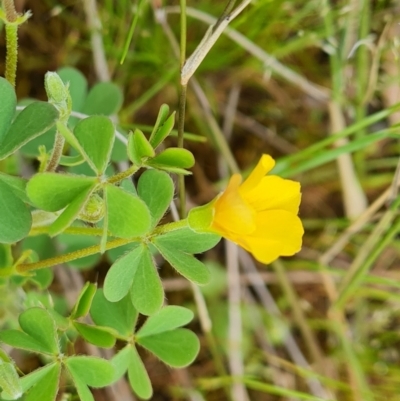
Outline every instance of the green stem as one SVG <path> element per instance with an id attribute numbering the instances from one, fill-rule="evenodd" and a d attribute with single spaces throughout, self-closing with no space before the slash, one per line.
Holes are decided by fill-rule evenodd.
<path id="1" fill-rule="evenodd" d="M 62 156 L 65 140 L 65 139 L 57 129 L 53 149 L 49 160 L 47 165 L 45 169 L 45 171 L 50 172 L 54 172 L 56 169 L 59 163 Z"/>
<path id="2" fill-rule="evenodd" d="M 6 32 L 6 45 L 7 51 L 6 56 L 6 60 L 5 77 L 10 84 L 15 88 L 16 78 L 17 63 L 18 53 L 18 24 L 8 24 L 7 21 L 5 26 Z"/>
<path id="3" fill-rule="evenodd" d="M 181 68 L 182 68 L 186 60 L 186 38 L 187 26 L 186 5 L 186 0 L 180 0 L 180 64 Z"/>
<path id="4" fill-rule="evenodd" d="M 42 260 L 38 262 L 21 264 L 16 267 L 17 273 L 24 273 L 41 269 L 68 262 L 88 256 L 99 253 L 101 249 L 100 245 L 95 245 L 79 250 L 75 251 L 62 255 Z M 116 248 L 128 244 L 132 242 L 136 242 L 142 240 L 139 238 L 135 238 L 133 239 L 117 239 L 110 241 L 106 244 L 106 250 Z"/>
<path id="5" fill-rule="evenodd" d="M 180 220 L 156 227 L 152 233 L 151 236 L 156 236 L 164 234 L 168 232 L 175 231 L 184 227 L 188 227 L 187 219 L 182 219 L 184 220 Z"/>
<path id="6" fill-rule="evenodd" d="M 62 255 L 42 260 L 38 262 L 30 263 L 24 263 L 17 266 L 16 268 L 19 273 L 24 273 L 49 267 L 59 264 L 65 263 L 101 252 L 103 246 L 99 244 Z M 147 241 L 151 238 L 168 232 L 177 230 L 188 225 L 186 220 L 178 220 L 180 221 L 170 223 L 157 227 L 147 238 Z M 140 237 L 133 237 L 135 238 L 125 239 L 120 238 L 109 241 L 105 245 L 105 250 L 116 248 L 131 243 L 144 241 L 146 238 Z M 79 227 L 71 227 L 65 230 L 65 233 L 80 235 L 93 235 L 102 236 L 102 230 L 96 229 L 91 229 Z M 34 229 L 36 234 L 47 233 L 48 227 L 44 228 L 40 228 Z"/>
<path id="7" fill-rule="evenodd" d="M 186 33 L 187 28 L 186 15 L 186 0 L 180 0 L 180 65 L 181 70 L 186 60 Z M 181 85 L 180 91 L 181 89 L 179 104 L 178 131 L 178 147 L 183 149 L 184 145 L 184 130 L 185 110 L 186 106 L 187 84 Z M 180 203 L 179 212 L 181 219 L 186 218 L 186 204 L 185 181 L 184 176 L 180 175 L 178 178 L 179 196 Z"/>
<path id="8" fill-rule="evenodd" d="M 103 229 L 99 228 L 87 227 L 69 227 L 62 232 L 66 234 L 77 235 L 100 236 L 102 236 L 103 232 Z M 50 226 L 45 226 L 41 227 L 36 227 L 32 228 L 29 234 L 29 236 L 34 236 L 44 234 L 48 234 L 49 232 Z"/>
<path id="9" fill-rule="evenodd" d="M 138 171 L 140 167 L 135 165 L 132 165 L 130 168 L 111 177 L 106 181 L 111 184 L 117 183 L 121 181 L 126 178 L 128 178 L 133 175 L 136 171 Z"/>

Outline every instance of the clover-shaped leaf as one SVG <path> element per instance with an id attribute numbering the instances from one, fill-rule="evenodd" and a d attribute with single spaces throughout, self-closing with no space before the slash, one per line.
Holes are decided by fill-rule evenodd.
<path id="1" fill-rule="evenodd" d="M 170 133 L 172 131 L 175 121 L 175 111 L 168 117 L 169 111 L 169 105 L 163 104 L 160 108 L 158 116 L 152 132 L 149 139 L 150 144 L 152 145 L 154 149 L 157 148 Z"/>
<path id="2" fill-rule="evenodd" d="M 173 330 L 179 327 L 183 326 L 187 324 L 192 320 L 194 315 L 192 311 L 186 308 L 179 306 L 170 305 L 163 308 L 156 314 L 148 318 L 137 334 L 137 338 L 148 336 L 150 336 Z"/>
<path id="3" fill-rule="evenodd" d="M 69 174 L 47 173 L 39 173 L 32 177 L 27 186 L 27 195 L 35 206 L 43 210 L 53 212 L 61 210 L 67 206 L 78 196 L 89 188 L 93 187 L 97 182 L 96 178 Z"/>
<path id="4" fill-rule="evenodd" d="M 18 398 L 22 395 L 22 388 L 20 383 L 18 374 L 14 365 L 14 364 L 8 356 L 0 350 L 0 387 L 2 390 L 1 394 L 1 398 L 6 399 L 14 400 Z"/>
<path id="5" fill-rule="evenodd" d="M 93 300 L 90 312 L 92 319 L 97 325 L 109 327 L 117 331 L 119 335 L 128 339 L 132 333 L 137 320 L 138 314 L 137 310 L 133 306 L 129 296 L 129 294 L 116 302 L 111 302 L 107 300 L 102 289 L 98 289 Z"/>
<path id="6" fill-rule="evenodd" d="M 137 343 L 153 353 L 166 364 L 175 367 L 183 367 L 189 365 L 196 357 L 200 348 L 197 336 L 189 330 L 180 328 L 179 327 L 187 323 L 192 319 L 193 315 L 184 308 L 175 306 L 167 306 L 155 314 L 149 317 L 143 327 L 137 332 L 136 337 Z"/>
<path id="7" fill-rule="evenodd" d="M 142 399 L 150 399 L 153 394 L 152 385 L 144 365 L 135 347 L 131 344 L 129 344 L 118 353 L 112 360 L 113 365 L 115 368 L 115 380 L 119 379 L 127 371 L 129 382 L 134 392 Z"/>
<path id="8" fill-rule="evenodd" d="M 82 112 L 89 115 L 100 114 L 109 116 L 114 114 L 118 112 L 122 106 L 123 100 L 123 94 L 120 88 L 115 84 L 111 82 L 100 82 L 91 88 L 82 108 Z"/>
<path id="9" fill-rule="evenodd" d="M 143 160 L 155 156 L 155 152 L 153 148 L 147 139 L 144 135 L 143 132 L 138 129 L 137 128 L 134 132 L 129 134 L 127 150 L 128 156 L 133 163 L 137 165 L 141 165 Z"/>
<path id="10" fill-rule="evenodd" d="M 130 290 L 131 299 L 134 306 L 139 312 L 145 315 L 151 315 L 160 309 L 164 301 L 164 292 L 163 287 L 151 254 L 149 248 L 146 246 L 142 255 L 141 262 L 138 267 Z"/>
<path id="11" fill-rule="evenodd" d="M 23 312 L 19 317 L 19 323 L 22 331 L 16 330 L 5 330 L 0 332 L 0 340 L 13 347 L 50 355 L 57 355 L 59 352 L 58 341 L 56 327 L 54 320 L 46 310 L 38 307 L 34 307 Z"/>
<path id="12" fill-rule="evenodd" d="M 66 208 L 62 212 L 50 226 L 49 233 L 52 236 L 59 234 L 72 224 L 90 198 L 97 185 L 96 178 L 68 174 L 46 173 L 41 173 L 35 175 L 29 182 L 27 186 L 27 193 L 30 199 L 35 206 L 46 211 L 54 212 Z"/>
<path id="13" fill-rule="evenodd" d="M 195 254 L 202 253 L 212 248 L 217 245 L 221 238 L 219 235 L 211 233 L 198 233 L 194 231 L 187 226 L 185 226 L 179 229 L 171 231 L 156 237 L 152 240 L 156 246 L 160 245 L 161 247 L 168 248 L 172 250 L 178 250 L 185 253 Z"/>
<path id="14" fill-rule="evenodd" d="M 183 276 L 194 283 L 200 285 L 204 285 L 208 283 L 210 279 L 210 275 L 209 271 L 206 266 L 192 255 L 183 252 L 167 246 L 159 242 L 155 238 L 154 244 L 166 261 L 167 261 Z"/>
<path id="15" fill-rule="evenodd" d="M 150 230 L 151 218 L 150 213 L 146 205 L 139 197 L 135 196 L 128 192 L 111 184 L 107 184 L 105 187 L 108 222 L 108 229 L 113 235 L 124 238 L 129 238 L 142 236 Z"/>
<path id="16" fill-rule="evenodd" d="M 55 401 L 58 393 L 61 370 L 61 363 L 52 363 L 27 375 L 20 379 L 21 385 L 25 394 L 24 397 L 24 401 Z"/>
<path id="17" fill-rule="evenodd" d="M 137 339 L 138 344 L 150 351 L 165 363 L 173 367 L 179 368 L 187 366 L 193 362 L 199 352 L 200 346 L 197 336 L 191 330 L 179 328 L 179 329 L 164 332 L 156 335 L 141 337 Z"/>
<path id="18" fill-rule="evenodd" d="M 3 159 L 11 154 L 21 147 L 26 143 L 44 133 L 54 126 L 58 118 L 58 112 L 54 106 L 45 102 L 33 102 L 26 107 L 21 113 L 19 113 L 9 128 L 7 132 L 0 137 L 0 159 Z M 7 124 L 9 113 L 4 119 L 3 124 Z"/>
<path id="19" fill-rule="evenodd" d="M 88 314 L 91 307 L 92 301 L 96 293 L 97 286 L 95 284 L 87 282 L 84 287 L 83 287 L 71 313 L 71 318 L 76 319 L 86 316 Z"/>
<path id="20" fill-rule="evenodd" d="M 147 246 L 142 244 L 116 261 L 112 266 L 107 274 L 104 285 L 104 294 L 107 300 L 114 302 L 121 300 L 130 291 L 132 302 L 135 308 L 141 313 L 146 315 L 150 315 L 158 310 L 162 305 L 164 297 L 164 291 L 150 252 Z"/>
<path id="21" fill-rule="evenodd" d="M 185 169 L 193 167 L 195 160 L 193 154 L 189 150 L 180 148 L 167 148 L 159 154 L 153 158 L 146 161 L 146 165 L 156 168 L 174 173 L 181 174 L 191 174 Z"/>
<path id="22" fill-rule="evenodd" d="M 0 101 L 1 105 L 0 112 L 0 144 L 3 138 L 6 134 L 8 130 L 15 113 L 15 110 L 17 101 L 15 91 L 13 87 L 7 80 L 0 76 Z"/>
<path id="23" fill-rule="evenodd" d="M 151 227 L 154 228 L 166 212 L 173 197 L 174 191 L 174 186 L 172 180 L 168 174 L 161 171 L 153 170 L 146 170 L 141 176 L 138 183 L 138 188 L 137 188 L 139 197 L 144 201 L 149 209 L 151 216 Z"/>
<path id="24" fill-rule="evenodd" d="M 65 209 L 50 226 L 49 231 L 49 236 L 55 236 L 62 232 L 72 224 L 84 207 L 90 198 L 95 188 L 95 183 L 92 186 L 86 189 L 79 194 Z"/>
<path id="25" fill-rule="evenodd" d="M 104 294 L 107 300 L 111 302 L 116 302 L 122 299 L 128 294 L 144 252 L 145 246 L 139 246 L 130 252 L 124 255 L 113 264 L 107 274 L 104 284 Z"/>
<path id="26" fill-rule="evenodd" d="M 113 331 L 106 328 L 94 326 L 83 323 L 78 322 L 74 322 L 73 324 L 75 328 L 79 333 L 86 341 L 99 347 L 106 348 L 110 348 L 115 345 L 116 339 Z"/>
<path id="27" fill-rule="evenodd" d="M 79 151 L 83 153 L 83 155 L 92 169 L 96 172 L 98 176 L 103 175 L 108 164 L 109 163 L 114 142 L 114 126 L 109 118 L 102 116 L 91 116 L 79 122 L 75 127 L 74 134 L 80 146 Z"/>
<path id="28" fill-rule="evenodd" d="M 13 243 L 18 241 L 27 236 L 31 227 L 32 221 L 31 213 L 23 201 L 17 196 L 12 188 L 2 180 L 0 180 L 0 228 L 1 226 L 0 235 L 0 242 L 5 243 Z"/>
<path id="29" fill-rule="evenodd" d="M 94 401 L 93 395 L 91 393 L 88 386 L 96 388 L 107 386 L 114 381 L 115 372 L 112 364 L 106 360 L 100 358 L 84 356 L 74 356 L 69 358 L 65 361 L 65 365 L 77 389 L 79 395 L 82 401 Z"/>

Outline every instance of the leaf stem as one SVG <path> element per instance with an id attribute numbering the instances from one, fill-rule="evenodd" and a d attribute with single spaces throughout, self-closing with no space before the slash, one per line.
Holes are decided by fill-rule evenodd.
<path id="1" fill-rule="evenodd" d="M 111 184 L 117 183 L 128 177 L 132 176 L 135 172 L 139 170 L 140 166 L 134 165 L 131 166 L 131 167 L 126 170 L 119 173 L 107 179 L 107 182 Z"/>
<path id="2" fill-rule="evenodd" d="M 99 253 L 101 248 L 100 245 L 95 245 L 79 250 L 75 251 L 62 255 L 42 260 L 38 262 L 30 263 L 24 263 L 16 266 L 17 273 L 24 273 L 49 267 L 59 264 L 65 263 L 88 256 Z M 137 238 L 125 239 L 118 238 L 107 243 L 105 248 L 107 250 L 119 247 L 133 242 L 137 242 L 141 240 L 141 238 Z"/>
<path id="3" fill-rule="evenodd" d="M 18 25 L 14 24 L 6 24 L 5 28 L 6 30 L 6 50 L 7 48 L 6 56 L 6 60 L 5 77 L 10 84 L 15 88 L 16 80 L 17 61 L 18 55 Z"/>
<path id="4" fill-rule="evenodd" d="M 36 262 L 32 263 L 23 263 L 16 266 L 17 273 L 24 273 L 49 267 L 59 264 L 65 263 L 101 252 L 107 250 L 115 248 L 131 243 L 144 241 L 148 241 L 153 237 L 164 234 L 171 231 L 174 231 L 187 226 L 187 220 L 179 220 L 179 221 L 166 224 L 158 227 L 146 237 L 135 237 L 127 239 L 123 238 L 117 238 L 106 243 L 104 247 L 100 244 L 91 246 L 86 248 Z M 64 232 L 69 234 L 82 235 L 89 235 L 102 236 L 102 230 L 97 228 L 77 227 L 69 227 Z M 31 235 L 35 235 L 44 234 L 48 232 L 49 227 L 41 227 L 33 229 L 32 228 Z"/>
<path id="5" fill-rule="evenodd" d="M 48 172 L 54 172 L 56 169 L 59 163 L 62 156 L 64 144 L 65 144 L 65 139 L 63 135 L 57 130 L 55 138 L 54 144 L 50 158 L 47 165 L 46 166 L 45 171 Z"/>
<path id="6" fill-rule="evenodd" d="M 185 110 L 186 106 L 187 84 L 182 84 L 181 82 L 180 91 L 179 109 L 178 122 L 178 147 L 183 149 L 184 145 L 184 132 Z M 182 69 L 186 60 L 186 31 L 187 27 L 186 18 L 186 0 L 180 0 L 180 67 L 182 71 Z M 180 203 L 179 208 L 179 212 L 181 219 L 186 218 L 186 204 L 185 181 L 184 176 L 180 175 L 178 178 L 179 196 Z"/>

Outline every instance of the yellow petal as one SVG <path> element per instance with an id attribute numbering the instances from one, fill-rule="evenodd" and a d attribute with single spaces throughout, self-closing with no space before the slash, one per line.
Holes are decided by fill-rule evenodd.
<path id="1" fill-rule="evenodd" d="M 239 239 L 238 243 L 253 254 L 256 259 L 261 262 L 267 264 L 275 260 L 280 256 L 290 256 L 301 250 L 302 238 L 304 231 L 301 221 L 298 216 L 285 210 L 274 210 L 272 211 L 265 211 L 258 214 L 256 220 L 257 224 L 257 228 L 254 233 Z"/>
<path id="2" fill-rule="evenodd" d="M 241 177 L 238 173 L 232 176 L 226 189 L 217 200 L 214 205 L 214 219 L 212 224 L 212 228 L 223 236 L 229 238 L 231 232 L 241 235 L 245 235 L 253 232 L 256 228 L 255 218 L 256 214 L 254 210 L 245 202 L 239 194 L 238 189 L 241 182 Z"/>
<path id="3" fill-rule="evenodd" d="M 240 193 L 243 194 L 257 186 L 263 177 L 274 167 L 275 163 L 271 156 L 264 154 L 261 158 L 257 165 L 248 177 L 240 187 Z"/>
<path id="4" fill-rule="evenodd" d="M 261 181 L 258 186 L 242 195 L 245 201 L 249 203 L 251 207 L 258 211 L 276 209 L 286 210 L 295 214 L 298 213 L 301 197 L 300 190 L 300 183 L 283 179 L 277 176 L 266 176 Z"/>

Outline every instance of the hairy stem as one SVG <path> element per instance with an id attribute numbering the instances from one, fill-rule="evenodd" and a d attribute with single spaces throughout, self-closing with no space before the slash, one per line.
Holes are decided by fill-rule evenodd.
<path id="1" fill-rule="evenodd" d="M 18 25 L 14 24 L 6 24 L 5 28 L 6 30 L 6 50 L 7 48 L 6 56 L 6 60 L 5 77 L 9 83 L 15 87 L 16 79 L 17 62 L 18 54 Z"/>
<path id="2" fill-rule="evenodd" d="M 61 135 L 59 131 L 57 131 L 56 134 L 53 149 L 49 160 L 47 165 L 45 169 L 45 171 L 50 172 L 54 172 L 56 169 L 60 161 L 62 154 L 65 141 L 64 137 Z"/>

